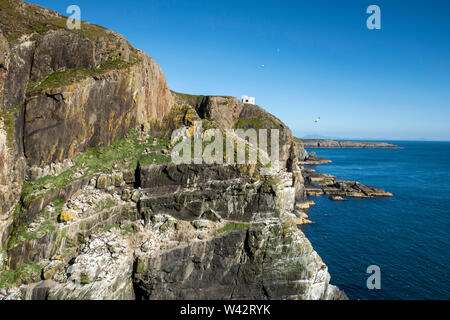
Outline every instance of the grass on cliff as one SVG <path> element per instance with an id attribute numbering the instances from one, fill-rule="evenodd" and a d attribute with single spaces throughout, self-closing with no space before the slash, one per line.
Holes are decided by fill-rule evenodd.
<path id="1" fill-rule="evenodd" d="M 224 233 L 228 231 L 235 230 L 243 230 L 248 229 L 250 228 L 250 224 L 240 223 L 228 223 L 227 225 L 217 231 L 220 235 L 220 233 Z"/>
<path id="2" fill-rule="evenodd" d="M 190 105 L 194 107 L 199 106 L 207 97 L 208 96 L 200 95 L 194 95 L 182 93 L 174 92 L 176 91 L 171 91 L 173 95 L 174 95 L 180 100 L 181 104 L 186 104 Z"/>
<path id="3" fill-rule="evenodd" d="M 6 289 L 19 283 L 28 282 L 35 282 L 39 280 L 41 272 L 42 267 L 40 265 L 33 263 L 23 264 L 15 270 L 5 270 L 0 273 L 0 288 L 4 288 Z"/>
<path id="4" fill-rule="evenodd" d="M 0 20 L 2 23 L 2 30 L 11 44 L 13 42 L 21 36 L 25 34 L 33 34 L 31 33 L 43 34 L 51 30 L 68 30 L 67 25 L 67 17 L 62 15 L 56 14 L 50 16 L 44 12 L 45 10 L 39 7 L 26 3 L 22 4 L 21 1 L 13 0 L 0 0 Z M 81 21 L 81 29 L 75 29 L 70 31 L 81 35 L 92 40 L 95 40 L 102 37 L 107 38 L 111 36 L 106 29 L 100 26 Z"/>
<path id="5" fill-rule="evenodd" d="M 81 81 L 89 77 L 94 77 L 102 74 L 112 70 L 116 70 L 125 69 L 133 65 L 133 63 L 129 63 L 119 58 L 118 59 L 106 61 L 97 68 L 95 69 L 77 68 L 69 69 L 64 71 L 56 72 L 51 73 L 45 76 L 39 81 L 29 81 L 27 92 L 32 93 L 40 92 L 45 89 L 52 88 L 56 88 L 76 83 Z"/>
<path id="6" fill-rule="evenodd" d="M 134 129 L 129 132 L 125 138 L 105 148 L 92 148 L 83 153 L 77 155 L 74 159 L 75 165 L 57 176 L 46 176 L 34 181 L 26 181 L 23 186 L 22 193 L 22 202 L 26 207 L 34 200 L 48 193 L 68 185 L 72 182 L 76 180 L 91 176 L 96 173 L 112 173 L 116 168 L 125 169 L 135 169 L 139 163 L 141 165 L 169 163 L 171 159 L 169 154 L 165 155 L 161 151 L 168 148 L 169 138 L 157 137 L 157 144 L 153 146 L 153 136 L 144 141 L 139 140 L 140 132 L 138 129 Z M 81 172 L 81 176 L 74 176 L 77 172 Z M 146 148 L 149 154 L 143 154 Z"/>
<path id="7" fill-rule="evenodd" d="M 46 234 L 54 232 L 56 229 L 56 224 L 57 218 L 62 211 L 64 203 L 60 198 L 55 198 L 53 201 L 53 206 L 55 207 L 55 211 L 51 213 L 44 209 L 39 217 L 35 219 L 34 223 L 38 224 L 39 227 L 33 231 L 29 231 L 30 223 L 23 224 L 16 226 L 13 225 L 10 235 L 6 244 L 6 247 L 9 249 L 20 243 L 31 240 L 39 239 L 45 236 Z M 17 217 L 19 213 L 16 211 L 20 210 L 19 205 L 18 205 L 15 212 L 14 216 Z M 45 221 L 40 222 L 41 217 L 43 217 Z"/>
<path id="8" fill-rule="evenodd" d="M 265 123 L 267 119 L 262 116 L 263 115 L 257 115 L 259 116 L 244 118 L 239 118 L 237 122 L 235 123 L 234 128 L 235 129 L 249 129 L 249 128 L 257 130 L 262 129 L 269 129 L 265 125 Z"/>
<path id="9" fill-rule="evenodd" d="M 13 108 L 9 110 L 4 107 L 5 106 L 0 107 L 0 119 L 2 119 L 3 123 L 3 130 L 5 130 L 7 135 L 7 145 L 9 148 L 13 148 L 14 141 L 15 137 L 15 126 L 17 114 L 23 105 L 23 103 L 19 103 Z"/>

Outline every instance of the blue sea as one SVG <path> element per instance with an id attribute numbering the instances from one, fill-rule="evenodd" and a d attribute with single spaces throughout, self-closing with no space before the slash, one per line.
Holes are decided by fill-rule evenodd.
<path id="1" fill-rule="evenodd" d="M 330 201 L 327 196 L 310 197 L 317 204 L 309 210 L 309 216 L 314 224 L 301 227 L 328 267 L 332 284 L 336 285 L 346 293 L 350 299 L 450 299 L 450 142 L 420 142 L 388 141 L 404 148 L 399 150 L 379 149 L 308 149 L 309 152 L 316 151 L 318 156 L 333 160 L 331 164 L 313 167 L 317 171 L 381 188 L 394 194 L 394 198 L 358 199 L 349 198 L 346 202 Z M 381 271 L 381 289 L 368 290 L 366 283 L 369 276 L 366 272 L 369 265 L 378 265 Z"/>

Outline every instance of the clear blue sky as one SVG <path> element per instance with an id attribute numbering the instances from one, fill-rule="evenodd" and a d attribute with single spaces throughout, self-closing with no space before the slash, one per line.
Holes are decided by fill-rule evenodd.
<path id="1" fill-rule="evenodd" d="M 67 6 L 75 3 L 81 7 L 83 20 L 104 26 L 122 34 L 136 47 L 145 51 L 160 64 L 172 90 L 194 94 L 232 95 L 238 97 L 244 94 L 256 97 L 256 102 L 281 119 L 300 137 L 309 134 L 348 138 L 450 140 L 450 0 L 411 1 L 393 0 L 292 1 L 141 0 L 115 1 L 69 0 L 33 0 L 32 2 L 65 14 Z M 376 3 L 381 9 L 381 30 L 368 30 L 366 26 L 366 7 Z M 317 126 L 313 122 L 319 115 L 322 120 Z"/>

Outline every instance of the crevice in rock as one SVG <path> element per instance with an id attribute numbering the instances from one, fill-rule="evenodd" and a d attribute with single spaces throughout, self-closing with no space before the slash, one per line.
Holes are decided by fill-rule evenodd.
<path id="1" fill-rule="evenodd" d="M 145 300 L 145 295 L 143 291 L 140 286 L 136 283 L 135 278 L 137 267 L 138 262 L 138 258 L 135 258 L 133 263 L 133 267 L 131 277 L 131 281 L 133 286 L 133 290 L 135 298 L 135 300 Z"/>
<path id="2" fill-rule="evenodd" d="M 27 102 L 25 101 L 22 108 L 23 108 L 22 114 L 21 135 L 20 140 L 19 138 L 20 143 L 19 152 L 22 151 L 23 156 L 24 156 L 26 160 L 27 158 L 25 146 L 25 130 L 26 114 L 26 110 Z M 24 178 L 25 180 L 25 177 Z"/>
<path id="3" fill-rule="evenodd" d="M 140 164 L 138 161 L 135 171 L 135 177 L 134 188 L 140 188 L 142 186 L 141 181 L 141 169 Z"/>
<path id="4" fill-rule="evenodd" d="M 45 94 L 46 96 L 56 101 L 57 102 L 65 101 L 63 94 L 59 93 L 54 94 L 46 93 Z M 60 99 L 58 98 L 59 96 L 60 98 Z"/>

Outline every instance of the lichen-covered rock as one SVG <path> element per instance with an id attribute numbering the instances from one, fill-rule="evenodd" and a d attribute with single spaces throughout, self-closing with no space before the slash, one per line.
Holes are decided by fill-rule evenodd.
<path id="1" fill-rule="evenodd" d="M 195 96 L 173 92 L 175 100 L 180 104 L 188 104 L 195 108 L 200 118 L 211 120 L 215 122 L 225 129 L 267 129 L 270 135 L 270 129 L 275 129 L 279 130 L 279 159 L 281 168 L 286 168 L 290 171 L 296 168 L 300 152 L 289 128 L 280 120 L 260 107 L 255 105 L 245 104 L 233 97 L 209 96 Z M 270 156 L 271 150 L 269 144 L 267 150 Z"/>
<path id="2" fill-rule="evenodd" d="M 73 212 L 69 211 L 65 211 L 61 213 L 58 218 L 58 221 L 63 223 L 71 221 L 75 219 L 76 218 L 76 214 Z"/>
<path id="3" fill-rule="evenodd" d="M 140 258 L 134 274 L 134 282 L 137 298 L 157 300 L 165 299 L 328 299 L 331 291 L 340 292 L 329 285 L 329 276 L 327 268 L 304 235 L 297 228 L 284 226 L 276 219 L 253 224 L 249 231 L 243 230 L 230 231 L 221 236 L 158 253 L 145 259 Z"/>
<path id="4" fill-rule="evenodd" d="M 4 243 L 8 235 L 12 212 L 19 198 L 22 184 L 27 166 L 35 168 L 29 172 L 31 180 L 39 178 L 46 174 L 44 168 L 53 164 L 57 165 L 90 147 L 104 147 L 122 138 L 128 130 L 156 118 L 161 118 L 174 103 L 164 75 L 154 60 L 141 51 L 134 48 L 120 35 L 104 28 L 83 22 L 81 30 L 67 30 L 66 18 L 53 11 L 23 1 L 5 0 L 0 3 L 0 196 L 0 243 Z"/>
<path id="5" fill-rule="evenodd" d="M 16 0 L 0 1 L 0 234 L 3 245 L 8 237 L 5 266 L 14 271 L 30 268 L 32 273 L 19 277 L 14 285 L 25 284 L 20 288 L 11 288 L 4 299 L 225 299 L 325 299 L 346 297 L 335 287 L 330 285 L 327 268 L 295 223 L 305 216 L 299 215 L 297 204 L 305 203 L 306 196 L 303 177 L 298 166 L 299 151 L 287 126 L 278 119 L 257 106 L 245 105 L 232 97 L 213 97 L 172 95 L 160 68 L 151 58 L 133 47 L 121 36 L 109 30 L 83 22 L 81 30 L 67 31 L 64 17 L 50 10 Z M 108 174 L 94 173 L 75 167 L 70 173 L 71 181 L 61 186 L 53 180 L 34 190 L 31 197 L 22 197 L 13 218 L 13 209 L 18 201 L 24 177 L 33 181 L 47 175 L 56 175 L 72 166 L 67 160 L 91 147 L 102 148 L 124 137 L 129 129 L 141 125 L 141 133 L 169 137 L 175 129 L 186 127 L 190 137 L 195 134 L 193 124 L 200 120 L 207 128 L 280 129 L 280 168 L 272 177 L 261 178 L 255 165 L 163 165 L 139 166 L 135 172 L 125 161 L 126 171 Z M 167 154 L 173 145 L 168 143 Z"/>
<path id="6" fill-rule="evenodd" d="M 126 241 L 116 232 L 108 232 L 97 235 L 86 245 L 82 251 L 66 269 L 67 278 L 66 282 L 57 284 L 49 290 L 48 297 L 49 300 L 132 300 L 135 298 L 131 277 L 133 269 L 133 252 L 128 246 Z"/>
<path id="7" fill-rule="evenodd" d="M 127 189 L 124 189 L 122 192 L 121 198 L 123 201 L 127 201 L 130 200 L 131 196 L 131 192 Z"/>
<path id="8" fill-rule="evenodd" d="M 269 207 L 252 207 L 251 214 L 239 217 L 238 221 L 251 221 L 250 230 L 235 230 L 210 238 L 200 237 L 201 241 L 193 242 L 183 246 L 154 252 L 140 256 L 136 265 L 134 276 L 135 293 L 138 299 L 315 299 L 346 298 L 345 294 L 329 284 L 330 276 L 325 265 L 304 235 L 297 227 L 298 217 L 294 214 L 296 194 L 292 173 L 280 172 L 277 176 L 276 183 L 267 189 L 262 188 L 257 191 L 258 197 L 273 205 Z M 190 219 L 182 214 L 182 207 L 175 211 L 168 210 L 173 204 L 168 201 L 166 197 L 153 198 L 154 203 L 160 205 L 155 212 L 165 212 L 179 219 Z M 158 172 L 167 172 L 167 170 L 157 171 L 155 167 L 141 169 L 141 182 L 151 178 L 160 185 L 177 183 L 175 179 L 166 179 L 153 173 Z M 195 198 L 220 212 L 219 199 L 206 193 L 196 193 Z M 194 189 L 200 187 L 204 179 L 213 179 L 218 177 L 214 167 L 204 168 L 205 177 L 200 173 L 196 176 Z M 194 220 L 190 223 L 198 230 L 207 229 L 212 222 L 205 220 Z M 249 186 L 245 186 L 247 196 L 238 206 L 245 206 L 249 204 Z M 182 181 L 181 177 L 189 177 L 190 168 L 178 168 L 187 174 L 181 175 L 178 184 Z M 237 220 L 233 209 L 230 215 Z M 186 188 L 192 193 L 192 188 L 187 184 Z M 226 192 L 219 192 L 226 199 Z M 144 207 L 149 203 L 144 199 Z M 190 202 L 184 200 L 180 200 L 185 204 Z M 307 221 L 303 215 L 303 222 Z M 175 198 L 180 199 L 178 194 Z"/>
<path id="9" fill-rule="evenodd" d="M 130 199 L 134 202 L 139 202 L 141 196 L 141 192 L 138 190 L 134 190 L 132 193 L 131 197 Z"/>

